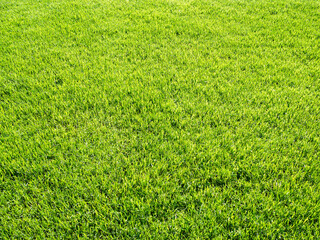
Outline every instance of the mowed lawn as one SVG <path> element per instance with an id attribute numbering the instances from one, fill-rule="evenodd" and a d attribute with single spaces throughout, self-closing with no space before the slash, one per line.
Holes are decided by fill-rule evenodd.
<path id="1" fill-rule="evenodd" d="M 262 239 L 320 239 L 320 1 L 315 0 L 7 0 L 0 0 L 0 239 Z"/>

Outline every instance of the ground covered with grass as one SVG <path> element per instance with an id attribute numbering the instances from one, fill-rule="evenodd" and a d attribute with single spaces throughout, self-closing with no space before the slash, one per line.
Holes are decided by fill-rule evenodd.
<path id="1" fill-rule="evenodd" d="M 320 2 L 316 0 L 75 0 L 0 0 L 0 239 L 74 239 L 78 238 L 139 239 L 320 239 L 320 199 Z"/>

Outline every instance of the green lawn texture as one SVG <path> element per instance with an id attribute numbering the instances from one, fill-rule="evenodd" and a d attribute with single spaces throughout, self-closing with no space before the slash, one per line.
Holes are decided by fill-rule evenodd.
<path id="1" fill-rule="evenodd" d="M 320 1 L 316 0 L 50 0 L 0 0 L 0 239 L 289 239 L 320 239 L 320 30 Z"/>

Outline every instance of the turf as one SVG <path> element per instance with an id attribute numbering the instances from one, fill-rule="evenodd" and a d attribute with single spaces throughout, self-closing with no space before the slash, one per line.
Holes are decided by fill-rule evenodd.
<path id="1" fill-rule="evenodd" d="M 287 239 L 320 239 L 320 234 L 320 35 L 320 2 L 315 0 L 93 0 L 0 0 L 0 239 Z"/>

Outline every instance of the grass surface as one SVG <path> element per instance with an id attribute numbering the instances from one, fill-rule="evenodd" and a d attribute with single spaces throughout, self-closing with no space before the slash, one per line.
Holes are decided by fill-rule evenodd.
<path id="1" fill-rule="evenodd" d="M 138 239 L 320 239 L 320 198 L 320 2 L 316 0 L 148 0 L 73 0 L 16 0 L 10 1 L 0 0 L 0 239 L 74 239 L 78 238 Z"/>

